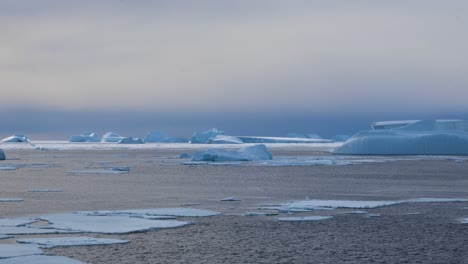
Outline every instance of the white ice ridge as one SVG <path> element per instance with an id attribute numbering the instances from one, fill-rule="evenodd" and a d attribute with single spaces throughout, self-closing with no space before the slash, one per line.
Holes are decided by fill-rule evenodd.
<path id="1" fill-rule="evenodd" d="M 38 221 L 38 219 L 34 218 L 0 218 L 0 226 L 3 227 L 15 227 L 22 226 L 33 223 Z"/>
<path id="2" fill-rule="evenodd" d="M 198 151 L 193 154 L 192 161 L 249 161 L 268 160 L 272 160 L 272 155 L 269 151 L 265 145 L 261 144 L 260 145 L 256 145 L 242 148 L 236 151 L 231 150 L 219 149 L 209 149 L 205 151 Z"/>
<path id="3" fill-rule="evenodd" d="M 0 141 L 5 142 L 9 142 L 22 143 L 20 142 L 29 143 L 30 141 L 30 139 L 25 136 L 26 135 L 20 134 L 16 134 L 9 137 L 5 138 Z"/>
<path id="4" fill-rule="evenodd" d="M 99 135 L 93 132 L 91 133 L 86 132 L 81 135 L 74 135 L 70 137 L 69 142 L 100 142 L 101 140 Z"/>
<path id="5" fill-rule="evenodd" d="M 38 255 L 43 254 L 43 251 L 36 246 L 34 245 L 9 244 L 0 244 L 0 263 L 4 263 L 3 259 L 16 257 L 23 256 Z"/>
<path id="6" fill-rule="evenodd" d="M 247 136 L 238 136 L 238 138 L 243 141 L 241 142 L 248 143 L 331 143 L 334 141 L 326 139 L 310 138 L 303 138 L 281 137 L 269 137 Z"/>
<path id="7" fill-rule="evenodd" d="M 218 136 L 209 139 L 207 143 L 210 144 L 243 144 L 244 142 L 237 137 L 224 135 L 216 135 Z"/>
<path id="8" fill-rule="evenodd" d="M 318 221 L 325 220 L 333 218 L 333 216 L 304 216 L 302 217 L 285 217 L 277 218 L 277 220 L 284 222 L 301 222 L 314 221 Z"/>
<path id="9" fill-rule="evenodd" d="M 153 131 L 148 133 L 148 135 L 142 140 L 146 143 L 188 143 L 188 140 L 183 138 L 176 137 L 172 137 L 168 134 L 163 132 L 157 131 Z"/>
<path id="10" fill-rule="evenodd" d="M 332 151 L 337 154 L 379 155 L 468 155 L 468 122 L 463 120 L 425 120 L 418 121 L 394 128 L 378 128 L 375 130 L 363 131 L 358 133 L 345 142 L 342 146 L 336 148 Z"/>
<path id="11" fill-rule="evenodd" d="M 124 137 L 119 135 L 119 134 L 112 132 L 108 132 L 101 138 L 101 142 L 105 142 L 116 143 L 123 139 Z"/>
<path id="12" fill-rule="evenodd" d="M 172 228 L 181 227 L 192 223 L 175 220 L 151 220 L 128 217 L 129 216 L 92 216 L 81 214 L 73 213 L 71 214 L 53 214 L 40 216 L 40 218 L 49 222 L 52 228 L 94 233 L 119 234 L 123 234 L 148 231 L 153 229 Z"/>
<path id="13" fill-rule="evenodd" d="M 60 256 L 52 256 L 38 255 L 34 255 L 32 256 L 16 257 L 4 259 L 0 260 L 0 264 L 84 264 L 84 262 L 83 262 L 66 257 Z"/>
<path id="14" fill-rule="evenodd" d="M 0 198 L 0 202 L 22 202 L 25 200 L 22 198 Z"/>
<path id="15" fill-rule="evenodd" d="M 117 143 L 122 144 L 144 144 L 143 140 L 139 138 L 127 137 L 126 137 L 122 139 Z"/>
<path id="16" fill-rule="evenodd" d="M 5 158 L 5 154 L 3 150 L 1 148 L 0 150 L 0 160 L 5 160 L 6 156 Z"/>
<path id="17" fill-rule="evenodd" d="M 215 128 L 213 128 L 211 129 L 206 131 L 198 132 L 194 133 L 191 139 L 191 143 L 194 144 L 205 144 L 209 142 L 210 138 L 213 138 L 219 135 L 224 135 L 224 131 L 221 131 Z"/>
<path id="18" fill-rule="evenodd" d="M 204 209 L 186 208 L 156 208 L 154 209 L 140 209 L 103 211 L 87 211 L 75 212 L 79 214 L 94 216 L 128 216 L 135 217 L 156 216 L 162 216 L 185 217 L 208 217 L 222 214 L 219 212 Z"/>
<path id="19" fill-rule="evenodd" d="M 35 244 L 40 247 L 43 248 L 63 247 L 70 246 L 84 246 L 101 245 L 124 244 L 130 242 L 127 240 L 112 239 L 102 238 L 97 238 L 82 236 L 80 237 L 63 237 L 41 238 L 23 238 L 15 240 L 19 243 L 26 244 Z"/>
<path id="20" fill-rule="evenodd" d="M 342 208 L 368 209 L 400 204 L 407 203 L 429 203 L 452 202 L 468 202 L 468 199 L 452 198 L 418 198 L 414 199 L 391 201 L 382 201 L 348 200 L 311 200 L 293 201 L 273 206 L 265 206 L 260 209 L 270 209 L 277 210 L 281 212 L 297 212 L 318 210 L 322 210 Z"/>

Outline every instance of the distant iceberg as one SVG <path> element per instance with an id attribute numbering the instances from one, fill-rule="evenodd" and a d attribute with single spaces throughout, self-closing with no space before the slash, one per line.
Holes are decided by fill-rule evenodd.
<path id="1" fill-rule="evenodd" d="M 331 143 L 334 141 L 326 139 L 307 138 L 303 138 L 281 137 L 267 137 L 247 136 L 239 136 L 238 138 L 244 142 L 245 143 Z"/>
<path id="2" fill-rule="evenodd" d="M 112 132 L 108 132 L 101 138 L 101 142 L 109 142 L 116 143 L 124 139 L 124 137 L 119 135 L 119 134 Z"/>
<path id="3" fill-rule="evenodd" d="M 351 136 L 342 134 L 338 135 L 337 135 L 332 138 L 333 141 L 338 142 L 343 142 L 348 140 Z"/>
<path id="4" fill-rule="evenodd" d="M 206 131 L 198 132 L 194 133 L 191 139 L 191 143 L 194 144 L 206 144 L 209 142 L 210 138 L 214 138 L 219 135 L 224 135 L 224 131 L 221 131 L 215 128 L 213 128 L 211 129 Z"/>
<path id="5" fill-rule="evenodd" d="M 305 138 L 318 139 L 322 139 L 322 137 L 317 134 L 310 134 L 294 133 L 289 133 L 285 136 L 291 138 Z"/>
<path id="6" fill-rule="evenodd" d="M 122 144 L 144 144 L 143 140 L 139 138 L 126 137 L 122 139 L 117 143 Z"/>
<path id="7" fill-rule="evenodd" d="M 463 120 L 422 120 L 412 122 L 405 125 L 386 129 L 382 128 L 378 128 L 374 130 L 359 132 L 348 140 L 341 146 L 332 151 L 337 154 L 379 155 L 468 155 L 468 122 Z M 392 121 L 395 125 L 398 121 Z M 377 122 L 381 124 L 386 122 Z M 405 123 L 405 120 L 400 123 Z"/>
<path id="8" fill-rule="evenodd" d="M 163 132 L 158 131 L 155 131 L 151 132 L 142 140 L 146 143 L 187 143 L 188 141 L 187 139 L 178 137 L 172 137 L 169 135 Z"/>
<path id="9" fill-rule="evenodd" d="M 100 136 L 97 134 L 93 132 L 91 133 L 84 133 L 81 135 L 74 135 L 70 137 L 69 142 L 100 142 L 101 140 Z"/>
<path id="10" fill-rule="evenodd" d="M 193 154 L 192 161 L 249 161 L 268 160 L 272 160 L 272 155 L 269 151 L 265 145 L 261 144 L 248 147 L 242 148 L 236 151 L 232 150 L 218 149 L 211 149 L 204 151 L 198 151 Z"/>
<path id="11" fill-rule="evenodd" d="M 208 144 L 243 144 L 244 142 L 237 137 L 224 135 L 217 135 L 216 137 L 212 138 L 209 139 Z"/>
<path id="12" fill-rule="evenodd" d="M 1 148 L 0 150 L 0 160 L 5 160 L 5 154 L 3 150 Z"/>
<path id="13" fill-rule="evenodd" d="M 31 140 L 24 135 L 22 134 L 16 134 L 9 137 L 5 138 L 0 141 L 5 142 L 23 143 L 29 143 L 30 141 Z"/>

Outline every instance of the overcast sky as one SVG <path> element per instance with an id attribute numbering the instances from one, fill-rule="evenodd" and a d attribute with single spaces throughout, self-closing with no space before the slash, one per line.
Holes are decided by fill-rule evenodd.
<path id="1" fill-rule="evenodd" d="M 202 113 L 270 113 L 287 112 L 308 115 L 372 115 L 378 120 L 395 113 L 398 118 L 418 118 L 434 112 L 437 117 L 453 118 L 440 113 L 468 113 L 468 0 L 394 0 L 390 1 L 276 0 L 135 1 L 9 0 L 0 0 L 0 110 L 29 112 L 115 112 L 152 113 Z M 8 123 L 8 129 L 17 130 L 15 123 Z M 89 113 L 83 121 L 93 117 Z"/>

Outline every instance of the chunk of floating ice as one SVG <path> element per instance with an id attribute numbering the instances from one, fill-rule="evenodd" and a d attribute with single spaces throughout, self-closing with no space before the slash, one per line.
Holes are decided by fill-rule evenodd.
<path id="1" fill-rule="evenodd" d="M 0 218 L 0 226 L 5 227 L 11 227 L 24 226 L 24 225 L 33 223 L 38 221 L 38 219 L 34 218 Z"/>
<path id="2" fill-rule="evenodd" d="M 237 137 L 232 136 L 220 135 L 216 135 L 218 136 L 209 139 L 207 143 L 210 144 L 243 144 L 244 142 Z"/>
<path id="3" fill-rule="evenodd" d="M 241 201 L 241 199 L 236 197 L 227 197 L 221 200 L 222 201 Z"/>
<path id="4" fill-rule="evenodd" d="M 45 234 L 70 234 L 81 233 L 81 232 L 69 230 L 62 230 L 50 228 L 43 228 L 27 226 L 11 227 L 4 227 L 0 226 L 0 232 L 1 234 L 14 235 L 24 235 Z"/>
<path id="5" fill-rule="evenodd" d="M 0 150 L 0 160 L 5 160 L 5 154 L 3 150 L 1 148 Z"/>
<path id="6" fill-rule="evenodd" d="M 134 216 L 142 215 L 151 216 L 164 216 L 187 217 L 207 217 L 214 216 L 222 214 L 215 211 L 201 209 L 189 208 L 156 208 L 154 209 L 139 209 L 125 210 L 103 211 L 85 211 L 77 212 L 77 214 L 82 214 L 86 215 L 99 216 L 119 215 Z"/>
<path id="7" fill-rule="evenodd" d="M 8 166 L 0 166 L 0 170 L 16 170 L 17 168 L 18 167 Z"/>
<path id="8" fill-rule="evenodd" d="M 30 139 L 25 136 L 26 135 L 20 134 L 16 134 L 9 137 L 5 138 L 0 141 L 5 142 L 23 143 L 27 143 L 30 142 Z"/>
<path id="9" fill-rule="evenodd" d="M 372 213 L 370 214 L 369 214 L 365 217 L 371 218 L 375 217 L 379 217 L 382 215 L 377 213 Z"/>
<path id="10" fill-rule="evenodd" d="M 278 215 L 278 213 L 264 212 L 247 212 L 243 215 L 246 216 L 273 216 Z"/>
<path id="11" fill-rule="evenodd" d="M 68 174 L 122 174 L 129 173 L 129 171 L 113 170 L 107 170 L 101 169 L 103 170 L 77 170 L 67 171 Z"/>
<path id="12" fill-rule="evenodd" d="M 265 145 L 261 144 L 248 147 L 242 148 L 236 151 L 220 149 L 210 149 L 206 151 L 201 151 L 195 152 L 192 158 L 192 161 L 249 161 L 268 160 L 272 160 L 272 155 L 269 151 Z"/>
<path id="13" fill-rule="evenodd" d="M 224 135 L 224 132 L 214 128 L 211 129 L 206 131 L 194 133 L 191 139 L 191 143 L 194 144 L 204 144 L 208 143 L 210 138 L 213 138 L 219 135 Z"/>
<path id="14" fill-rule="evenodd" d="M 0 234 L 0 239 L 7 239 L 12 238 L 14 237 L 10 235 L 6 235 Z"/>
<path id="15" fill-rule="evenodd" d="M 117 143 L 122 144 L 144 144 L 143 140 L 139 138 L 127 137 L 122 139 Z"/>
<path id="16" fill-rule="evenodd" d="M 83 262 L 66 257 L 60 256 L 54 256 L 36 255 L 32 255 L 34 256 L 15 257 L 1 260 L 0 263 L 5 264 L 84 264 L 84 262 Z"/>
<path id="17" fill-rule="evenodd" d="M 28 190 L 28 192 L 37 192 L 35 193 L 40 192 L 38 193 L 47 192 L 63 192 L 63 190 L 61 189 L 30 189 L 32 190 Z"/>
<path id="18" fill-rule="evenodd" d="M 74 135 L 70 137 L 69 142 L 101 142 L 100 137 L 98 134 L 94 133 L 90 133 L 86 132 L 81 135 Z"/>
<path id="19" fill-rule="evenodd" d="M 43 254 L 43 251 L 36 246 L 34 245 L 9 244 L 0 244 L 0 259 L 16 257 L 22 256 L 37 255 Z M 1 260 L 0 263 L 3 263 L 4 260 Z"/>
<path id="20" fill-rule="evenodd" d="M 333 218 L 332 216 L 305 216 L 303 217 L 285 217 L 277 218 L 277 220 L 285 222 L 295 222 L 312 221 L 318 221 L 325 220 Z"/>
<path id="21" fill-rule="evenodd" d="M 280 137 L 265 137 L 245 136 L 239 136 L 238 138 L 243 141 L 241 142 L 248 143 L 331 143 L 334 141 L 326 139 L 308 138 L 302 138 Z"/>
<path id="22" fill-rule="evenodd" d="M 180 154 L 179 158 L 184 159 L 192 158 L 192 155 L 188 153 L 183 153 L 181 154 Z"/>
<path id="23" fill-rule="evenodd" d="M 122 166 L 120 167 L 114 167 L 110 170 L 115 171 L 119 171 L 126 172 L 130 171 L 130 168 L 127 166 Z"/>
<path id="24" fill-rule="evenodd" d="M 151 220 L 135 218 L 123 216 L 92 216 L 73 213 L 74 214 L 53 214 L 41 216 L 40 218 L 49 222 L 53 228 L 86 232 L 94 233 L 123 234 L 137 232 L 142 232 L 154 229 L 169 228 L 174 228 L 188 225 L 191 223 L 175 220 Z"/>
<path id="25" fill-rule="evenodd" d="M 104 135 L 101 139 L 101 142 L 107 142 L 116 143 L 123 139 L 124 137 L 119 135 L 119 134 L 113 132 L 109 132 L 105 134 Z"/>
<path id="26" fill-rule="evenodd" d="M 109 239 L 104 238 L 82 237 L 54 237 L 52 238 L 24 238 L 15 240 L 19 243 L 28 244 L 35 244 L 43 248 L 63 247 L 68 246 L 82 246 L 101 245 L 122 244 L 129 243 L 129 240 Z"/>
<path id="27" fill-rule="evenodd" d="M 25 200 L 22 198 L 0 198 L 0 202 L 22 202 Z"/>
<path id="28" fill-rule="evenodd" d="M 370 214 L 366 211 L 360 210 L 357 210 L 353 211 L 347 212 L 347 214 Z"/>

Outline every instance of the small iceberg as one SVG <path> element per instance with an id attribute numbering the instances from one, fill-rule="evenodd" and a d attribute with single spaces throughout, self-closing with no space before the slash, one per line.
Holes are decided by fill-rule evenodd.
<path id="1" fill-rule="evenodd" d="M 209 149 L 205 151 L 198 151 L 193 154 L 192 161 L 249 161 L 268 160 L 272 160 L 272 155 L 265 145 L 261 144 L 242 148 L 236 151 L 235 150 L 215 149 Z"/>
<path id="2" fill-rule="evenodd" d="M 69 142 L 100 142 L 101 140 L 100 136 L 97 134 L 93 132 L 91 133 L 86 132 L 81 135 L 74 135 L 70 137 Z"/>
<path id="3" fill-rule="evenodd" d="M 210 144 L 243 144 L 244 142 L 237 137 L 224 135 L 217 135 L 216 137 L 212 138 L 209 139 L 207 143 Z"/>
<path id="4" fill-rule="evenodd" d="M 24 135 L 22 134 L 16 134 L 9 137 L 5 138 L 1 140 L 2 142 L 19 143 L 29 143 L 30 141 L 31 140 Z"/>
<path id="5" fill-rule="evenodd" d="M 224 135 L 224 131 L 221 131 L 215 128 L 213 128 L 211 129 L 206 131 L 198 132 L 194 133 L 191 139 L 191 143 L 194 144 L 206 144 L 209 142 L 210 138 L 214 138 L 219 135 Z"/>
<path id="6" fill-rule="evenodd" d="M 122 139 L 117 143 L 122 144 L 144 144 L 143 140 L 139 138 L 127 137 Z"/>
<path id="7" fill-rule="evenodd" d="M 146 143 L 188 143 L 188 140 L 184 138 L 176 137 L 172 137 L 166 133 L 164 132 L 157 131 L 153 131 L 148 134 L 143 140 Z"/>
<path id="8" fill-rule="evenodd" d="M 236 197 L 227 197 L 221 200 L 222 201 L 226 201 L 224 202 L 229 201 L 229 202 L 236 201 L 242 201 L 240 198 Z"/>
<path id="9" fill-rule="evenodd" d="M 116 143 L 120 141 L 126 137 L 124 137 L 119 135 L 119 134 L 112 132 L 108 132 L 101 138 L 101 142 Z"/>
<path id="10" fill-rule="evenodd" d="M 333 143 L 333 141 L 331 140 L 326 139 L 308 138 L 304 138 L 282 137 L 269 137 L 247 136 L 238 136 L 238 138 L 243 141 L 241 142 L 248 143 Z"/>

